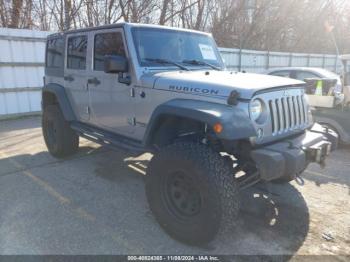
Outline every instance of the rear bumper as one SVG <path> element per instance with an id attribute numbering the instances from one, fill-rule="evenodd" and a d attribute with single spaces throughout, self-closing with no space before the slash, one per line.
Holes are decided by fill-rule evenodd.
<path id="1" fill-rule="evenodd" d="M 301 135 L 290 139 L 286 139 L 280 142 L 252 151 L 251 156 L 257 166 L 261 180 L 269 181 L 281 178 L 285 178 L 291 180 L 295 178 L 305 170 L 309 163 L 315 162 L 324 165 L 326 157 L 330 154 L 330 152 L 336 149 L 338 138 L 336 134 L 330 130 L 328 130 L 317 124 L 315 124 L 312 128 Z"/>

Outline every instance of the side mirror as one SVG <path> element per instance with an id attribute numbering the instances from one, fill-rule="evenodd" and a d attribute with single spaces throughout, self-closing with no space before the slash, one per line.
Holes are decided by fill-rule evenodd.
<path id="1" fill-rule="evenodd" d="M 123 73 L 128 71 L 128 61 L 126 57 L 115 55 L 104 56 L 104 72 L 107 73 Z"/>

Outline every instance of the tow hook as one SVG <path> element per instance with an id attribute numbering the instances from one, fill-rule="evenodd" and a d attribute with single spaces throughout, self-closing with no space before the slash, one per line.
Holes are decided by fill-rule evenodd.
<path id="1" fill-rule="evenodd" d="M 326 166 L 326 162 L 324 158 L 319 164 L 320 164 L 321 169 L 324 169 Z"/>
<path id="2" fill-rule="evenodd" d="M 295 180 L 298 185 L 303 186 L 305 183 L 304 179 L 298 174 L 297 173 Z"/>
<path id="3" fill-rule="evenodd" d="M 326 164 L 325 160 L 327 155 L 328 156 L 331 152 L 332 145 L 331 143 L 327 141 L 323 141 L 323 142 L 316 144 L 306 149 L 308 156 L 308 158 L 312 161 L 317 163 L 320 164 L 321 168 L 325 168 Z"/>

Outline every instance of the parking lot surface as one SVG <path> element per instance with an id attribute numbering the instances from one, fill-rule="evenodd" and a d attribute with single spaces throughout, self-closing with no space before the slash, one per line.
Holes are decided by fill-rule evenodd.
<path id="1" fill-rule="evenodd" d="M 144 176 L 150 155 L 146 154 L 136 157 L 132 157 L 124 152 L 113 151 L 82 139 L 79 153 L 65 160 L 59 160 L 50 156 L 44 144 L 41 132 L 40 116 L 0 122 L 0 254 L 213 254 L 264 255 L 327 254 L 350 255 L 350 148 L 342 148 L 332 154 L 325 169 L 312 164 L 303 175 L 304 180 L 283 185 L 271 184 L 259 184 L 252 188 L 241 193 L 242 207 L 236 228 L 232 231 L 219 236 L 206 247 L 193 247 L 182 244 L 172 239 L 162 231 L 149 210 L 144 191 Z"/>

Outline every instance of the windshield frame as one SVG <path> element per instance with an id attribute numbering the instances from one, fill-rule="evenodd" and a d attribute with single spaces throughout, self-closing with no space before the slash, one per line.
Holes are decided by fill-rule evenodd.
<path id="1" fill-rule="evenodd" d="M 221 56 L 221 54 L 217 46 L 215 41 L 211 35 L 197 31 L 184 30 L 180 30 L 169 28 L 144 27 L 131 27 L 131 34 L 135 51 L 137 57 L 138 65 L 141 67 L 149 68 L 174 69 L 172 68 L 178 69 L 178 67 L 173 65 L 159 64 L 146 63 L 142 61 L 140 56 L 138 46 L 137 48 L 136 31 L 142 30 L 149 31 L 155 31 L 164 32 L 164 31 L 176 33 L 189 34 L 202 36 L 207 37 L 210 39 L 213 49 L 217 58 L 217 63 L 218 63 L 217 67 L 223 70 L 225 69 L 225 65 Z M 213 70 L 210 66 L 204 65 L 190 65 L 177 61 L 173 61 L 185 66 L 192 70 L 199 69 L 204 69 L 202 68 Z"/>

